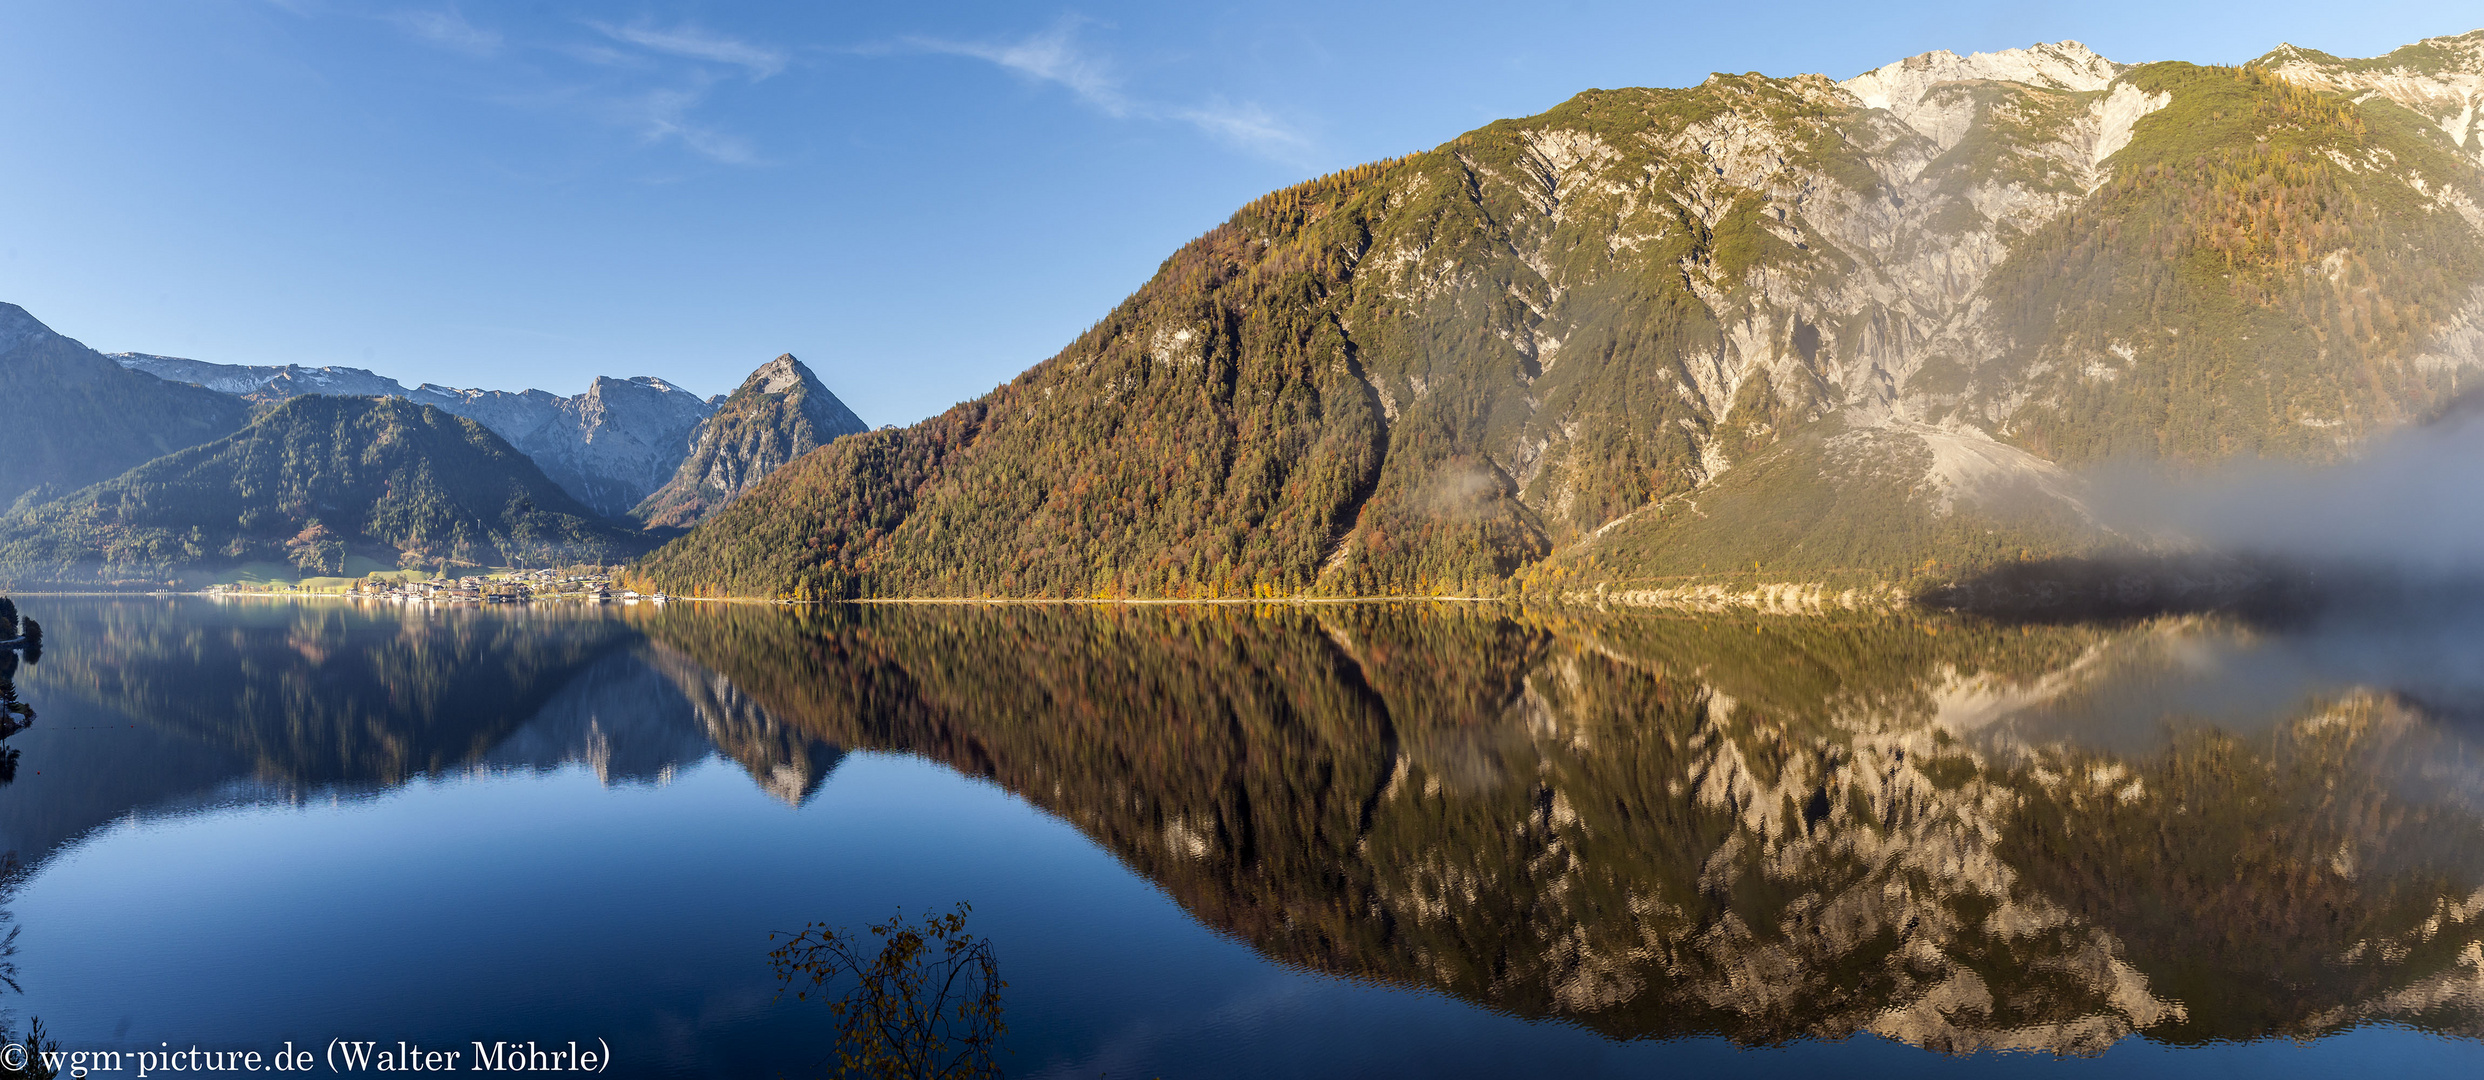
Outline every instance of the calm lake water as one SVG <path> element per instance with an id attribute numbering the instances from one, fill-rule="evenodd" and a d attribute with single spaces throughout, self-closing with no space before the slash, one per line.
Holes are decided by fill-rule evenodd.
<path id="1" fill-rule="evenodd" d="M 1765 618 L 1391 606 L 1048 608 L 702 606 L 440 610 L 318 601 L 23 597 L 49 639 L 15 688 L 39 712 L 0 796 L 0 841 L 25 867 L 7 898 L 20 991 L 0 1000 L 72 1048 L 323 1048 L 336 1037 L 464 1050 L 476 1039 L 610 1045 L 615 1076 L 805 1076 L 829 1051 L 824 1008 L 775 996 L 769 933 L 970 904 L 1002 967 L 1010 1075 L 1076 1077 L 1847 1075 L 2484 1075 L 2484 618 L 2338 620 L 2280 629 L 2189 619 L 2120 626 L 1999 626 L 1913 617 Z"/>

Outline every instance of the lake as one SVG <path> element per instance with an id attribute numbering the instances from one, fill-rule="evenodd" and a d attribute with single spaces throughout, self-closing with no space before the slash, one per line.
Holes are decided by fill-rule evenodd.
<path id="1" fill-rule="evenodd" d="M 1067 1077 L 1846 1075 L 2478 1075 L 2484 1057 L 2484 618 L 2337 617 L 2277 627 L 2199 617 L 2101 625 L 2001 624 L 1905 615 L 1775 617 L 1407 605 L 1055 607 L 663 605 L 427 608 L 334 600 L 29 597 L 47 649 L 14 683 L 36 714 L 0 795 L 0 839 L 22 867 L 7 894 L 17 986 L 0 1001 L 72 1049 L 324 1049 L 337 1038 L 465 1051 L 477 1040 L 610 1047 L 612 1076 L 807 1076 L 832 1053 L 827 1009 L 777 993 L 769 934 L 970 907 L 1003 975 L 1008 1074 Z"/>

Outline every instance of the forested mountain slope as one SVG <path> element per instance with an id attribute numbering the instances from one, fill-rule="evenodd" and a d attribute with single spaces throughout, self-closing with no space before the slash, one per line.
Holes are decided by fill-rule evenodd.
<path id="1" fill-rule="evenodd" d="M 247 420 L 245 403 L 198 387 L 173 384 L 126 369 L 76 341 L 59 335 L 14 304 L 0 304 L 0 401 L 7 402 L 9 449 L 0 458 L 0 507 L 31 494 L 59 493 L 105 479 L 150 459 L 232 433 Z"/>
<path id="2" fill-rule="evenodd" d="M 987 395 L 915 426 L 844 439 L 780 471 L 637 570 L 667 591 L 765 596 L 1414 594 L 1718 575 L 1891 577 L 2110 542 L 2080 505 L 2076 467 L 2130 456 L 2199 464 L 2244 455 L 2333 459 L 2373 432 L 2437 411 L 2484 362 L 2484 181 L 2463 134 L 2431 112 L 2473 78 L 2484 36 L 2468 34 L 2392 53 L 2388 93 L 2307 71 L 2318 55 L 2283 50 L 2244 68 L 2115 64 L 2072 42 L 1970 57 L 1928 53 L 1847 80 L 1719 75 L 1692 89 L 1590 90 L 1537 117 L 1493 123 L 1425 153 L 1359 167 L 1262 198 L 1175 254 L 1148 284 L 1065 350 Z"/>
<path id="3" fill-rule="evenodd" d="M 403 399 L 308 396 L 285 401 L 230 437 L 163 457 L 111 480 L 0 517 L 0 578 L 17 581 L 169 580 L 185 571 L 260 562 L 288 563 L 306 576 L 341 574 L 352 556 L 426 571 L 497 565 L 556 565 L 618 561 L 645 549 L 637 534 L 607 522 L 554 486 L 535 465 L 481 425 Z"/>
<path id="4" fill-rule="evenodd" d="M 563 490 L 606 516 L 620 517 L 666 482 L 687 452 L 691 436 L 716 405 L 661 379 L 596 377 L 582 393 L 565 397 L 534 388 L 520 392 L 453 388 L 427 383 L 410 390 L 396 380 L 364 369 L 334 366 L 234 365 L 139 353 L 119 353 L 110 357 L 121 365 L 175 383 L 193 383 L 254 402 L 271 403 L 305 395 L 397 396 L 482 423 L 536 462 Z"/>

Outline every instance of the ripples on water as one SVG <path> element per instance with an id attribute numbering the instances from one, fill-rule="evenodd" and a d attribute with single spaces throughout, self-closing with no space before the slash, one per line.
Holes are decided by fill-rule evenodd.
<path id="1" fill-rule="evenodd" d="M 42 714 L 0 799 L 0 839 L 35 870 L 17 894 L 28 1011 L 71 1045 L 266 1045 L 357 1038 L 610 1038 L 627 1073 L 720 1074 L 802 1068 L 818 1054 L 815 1023 L 767 996 L 766 931 L 972 900 L 1011 980 L 1012 1073 L 1203 1075 L 1701 1071 L 2188 1071 L 2198 1058 L 2256 1072 L 2321 1072 L 2383 1054 L 2398 1071 L 2474 1070 L 2484 1022 L 2483 618 L 2334 620 L 2277 631 L 2195 618 L 2110 626 L 2006 626 L 1917 617 L 1747 618 L 1402 606 L 458 609 L 208 600 L 33 598 L 50 651 L 19 685 Z"/>

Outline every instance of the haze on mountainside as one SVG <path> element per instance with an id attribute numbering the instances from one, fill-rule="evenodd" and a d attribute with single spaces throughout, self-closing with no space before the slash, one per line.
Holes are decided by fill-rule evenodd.
<path id="1" fill-rule="evenodd" d="M 2072 42 L 1967 57 L 1929 52 L 1845 80 L 1718 75 L 1691 89 L 1590 90 L 1539 116 L 1493 123 L 1427 152 L 1358 167 L 1264 197 L 1173 255 L 1150 282 L 1062 352 L 987 395 L 920 424 L 841 439 L 782 470 L 635 569 L 641 583 L 677 593 L 788 597 L 1361 595 L 1657 589 L 1706 580 L 1856 585 L 1919 581 L 2040 556 L 2112 551 L 2147 542 L 2098 523 L 2080 469 L 2135 460 L 2195 469 L 2244 458 L 2333 463 L 2379 433 L 2443 411 L 2484 361 L 2484 140 L 2473 105 L 2484 92 L 2484 30 L 2351 61 L 2287 45 L 2244 67 L 2116 63 Z"/>
<path id="2" fill-rule="evenodd" d="M 2484 577 L 2484 499 L 2478 499 L 2478 470 L 2484 467 L 2484 426 L 2468 399 L 2444 417 L 2374 438 L 2353 460 L 2326 466 L 2253 459 L 2196 474 L 2171 476 L 2137 469 L 2103 470 L 2087 500 L 2099 520 L 2127 534 L 2159 538 L 2171 544 L 2316 565 L 2388 568 L 2431 579 Z"/>

